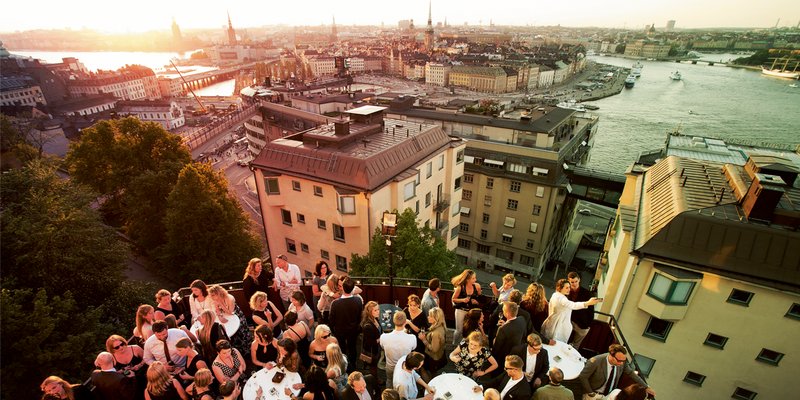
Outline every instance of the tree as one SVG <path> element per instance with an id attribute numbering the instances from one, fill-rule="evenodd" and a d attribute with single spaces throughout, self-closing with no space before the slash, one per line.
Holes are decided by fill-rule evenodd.
<path id="1" fill-rule="evenodd" d="M 7 172 L 0 181 L 0 203 L 3 211 L 0 215 L 0 230 L 2 238 L 0 255 L 3 287 L 44 288 L 52 295 L 61 295 L 72 289 L 80 306 L 101 304 L 103 298 L 97 294 L 113 291 L 121 279 L 128 248 L 119 238 L 114 230 L 104 225 L 98 213 L 90 207 L 94 199 L 93 195 L 68 180 L 62 179 L 55 174 L 55 168 L 37 160 L 29 163 L 24 167 Z"/>
<path id="2" fill-rule="evenodd" d="M 249 220 L 236 200 L 230 195 L 225 177 L 221 173 L 215 172 L 208 163 L 193 163 L 185 166 L 179 175 L 176 185 L 168 197 L 165 221 L 166 231 L 166 242 L 160 252 L 160 260 L 173 278 L 188 281 L 197 278 L 210 282 L 241 279 L 242 263 L 256 255 L 261 254 L 260 245 L 255 235 L 250 231 Z"/>
<path id="3" fill-rule="evenodd" d="M 456 265 L 456 257 L 454 252 L 447 249 L 445 240 L 434 230 L 428 227 L 419 228 L 416 213 L 408 207 L 398 218 L 397 235 L 392 241 L 393 265 L 394 273 L 397 278 L 446 277 L 453 275 Z M 352 254 L 351 259 L 351 274 L 355 276 L 388 276 L 388 254 L 385 237 L 381 235 L 380 228 L 377 228 L 371 240 L 368 254 L 364 255 Z"/>

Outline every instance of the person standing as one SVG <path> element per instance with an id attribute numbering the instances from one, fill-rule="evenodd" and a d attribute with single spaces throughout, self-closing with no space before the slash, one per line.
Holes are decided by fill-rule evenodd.
<path id="1" fill-rule="evenodd" d="M 492 347 L 492 354 L 498 359 L 503 360 L 510 354 L 512 349 L 523 342 L 527 333 L 525 320 L 517 316 L 518 308 L 518 304 L 508 301 L 502 304 L 503 314 L 505 318 L 505 322 L 498 328 L 497 335 Z"/>
<path id="2" fill-rule="evenodd" d="M 347 368 L 350 373 L 355 369 L 357 353 L 357 340 L 361 329 L 360 324 L 363 308 L 363 304 L 361 298 L 351 295 L 356 283 L 350 278 L 346 277 L 342 285 L 343 289 L 343 294 L 340 298 L 333 302 L 331 306 L 330 321 L 333 334 L 338 340 L 344 350 L 349 362 Z"/>
<path id="3" fill-rule="evenodd" d="M 327 282 L 328 277 L 332 274 L 326 261 L 321 260 L 316 263 L 312 281 L 312 307 L 314 307 L 316 318 L 321 320 L 321 315 L 316 308 L 322 295 L 322 288 Z"/>
<path id="4" fill-rule="evenodd" d="M 183 338 L 188 338 L 188 335 L 183 331 L 179 329 L 168 329 L 167 324 L 163 321 L 156 321 L 153 325 L 153 330 L 154 334 L 145 342 L 144 349 L 144 360 L 146 364 L 151 365 L 156 361 L 160 361 L 167 369 L 170 373 L 178 367 L 185 367 L 186 363 L 186 357 L 180 355 L 177 349 L 177 342 Z"/>
<path id="5" fill-rule="evenodd" d="M 512 354 L 518 355 L 522 359 L 524 364 L 523 371 L 527 380 L 531 385 L 532 392 L 548 381 L 547 375 L 549 368 L 549 356 L 547 350 L 542 347 L 542 339 L 536 333 L 530 333 L 526 339 L 526 343 L 515 346 L 512 350 Z"/>
<path id="6" fill-rule="evenodd" d="M 422 302 L 421 307 L 426 316 L 433 307 L 439 307 L 439 299 L 438 294 L 441 287 L 441 281 L 437 278 L 431 278 L 428 283 L 428 288 L 424 293 L 422 297 Z"/>
<path id="7" fill-rule="evenodd" d="M 393 378 L 395 367 L 399 359 L 404 357 L 414 350 L 416 346 L 416 337 L 405 332 L 406 316 L 402 311 L 398 311 L 393 315 L 394 330 L 390 333 L 385 333 L 380 336 L 379 343 L 383 347 L 385 354 L 386 387 L 393 388 Z"/>
<path id="8" fill-rule="evenodd" d="M 623 375 L 626 375 L 636 383 L 645 386 L 646 392 L 650 395 L 655 397 L 655 391 L 646 384 L 633 370 L 627 363 L 627 351 L 624 346 L 617 344 L 613 344 L 609 346 L 609 351 L 591 358 L 587 362 L 584 368 L 578 378 L 584 392 L 583 400 L 603 400 L 617 387 Z"/>
<path id="9" fill-rule="evenodd" d="M 481 287 L 477 282 L 477 277 L 474 271 L 470 269 L 465 269 L 462 273 L 451 279 L 454 289 L 452 299 L 453 306 L 455 310 L 455 326 L 456 328 L 454 333 L 453 344 L 458 344 L 462 339 L 462 335 L 460 329 L 463 325 L 464 318 L 469 310 L 480 305 L 478 299 L 481 294 Z"/>
<path id="10" fill-rule="evenodd" d="M 419 392 L 418 391 L 418 385 L 424 388 L 429 393 L 419 399 L 432 400 L 435 393 L 435 389 L 429 386 L 420 376 L 417 371 L 421 368 L 424 362 L 424 357 L 421 353 L 415 352 L 411 352 L 406 356 L 399 358 L 397 366 L 400 367 L 395 369 L 393 379 L 393 387 L 398 393 L 401 399 L 408 399 L 406 400 L 418 399 Z"/>
<path id="11" fill-rule="evenodd" d="M 584 302 L 572 302 L 567 297 L 570 291 L 569 282 L 565 279 L 561 279 L 556 282 L 556 290 L 551 297 L 549 305 L 549 315 L 542 325 L 542 332 L 544 336 L 566 343 L 569 339 L 570 335 L 572 331 L 571 316 L 573 310 L 582 309 L 592 305 L 597 304 L 600 300 L 596 298 L 592 298 Z"/>
<path id="12" fill-rule="evenodd" d="M 92 372 L 91 377 L 91 381 L 95 388 L 95 397 L 99 400 L 110 400 L 114 399 L 127 400 L 134 400 L 136 392 L 136 379 L 131 372 L 124 374 L 114 368 L 114 359 L 112 354 L 108 352 L 100 352 L 95 361 L 95 365 L 98 369 Z"/>
<path id="13" fill-rule="evenodd" d="M 299 290 L 302 280 L 300 269 L 297 265 L 288 262 L 288 258 L 284 255 L 280 255 L 275 259 L 275 263 L 278 267 L 275 271 L 275 283 L 278 288 L 282 302 L 284 311 L 289 308 L 291 295 L 294 291 Z"/>
<path id="14" fill-rule="evenodd" d="M 571 315 L 571 323 L 573 328 L 574 334 L 571 344 L 575 349 L 580 349 L 581 342 L 585 338 L 589 331 L 590 326 L 594 318 L 594 306 L 591 305 L 584 309 L 574 310 Z M 568 280 L 570 287 L 570 292 L 567 298 L 573 302 L 584 302 L 590 300 L 592 296 L 591 292 L 580 285 L 580 275 L 574 271 L 568 273 Z"/>

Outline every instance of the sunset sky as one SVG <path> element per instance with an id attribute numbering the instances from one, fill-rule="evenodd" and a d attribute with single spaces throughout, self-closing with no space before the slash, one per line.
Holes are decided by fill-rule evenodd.
<path id="1" fill-rule="evenodd" d="M 3 3 L 0 19 L 0 32 L 36 29 L 87 28 L 110 32 L 135 32 L 169 28 L 173 15 L 183 29 L 220 27 L 226 23 L 226 11 L 230 12 L 235 27 L 242 28 L 278 24 L 299 25 L 330 24 L 332 15 L 336 17 L 337 24 L 368 24 L 396 26 L 398 20 L 413 18 L 416 25 L 427 22 L 428 0 L 377 1 L 373 0 L 340 0 L 261 1 L 237 0 L 206 2 L 179 0 L 138 0 L 125 3 L 95 0 L 67 1 L 44 0 L 33 3 L 18 1 Z M 800 20 L 800 10 L 797 0 L 576 0 L 567 1 L 515 0 L 505 2 L 466 0 L 437 0 L 433 2 L 434 23 L 446 19 L 450 25 L 489 23 L 490 18 L 495 24 L 585 26 L 640 28 L 653 23 L 662 28 L 670 18 L 676 20 L 678 28 L 725 27 L 772 27 L 780 17 L 780 26 L 796 26 Z"/>

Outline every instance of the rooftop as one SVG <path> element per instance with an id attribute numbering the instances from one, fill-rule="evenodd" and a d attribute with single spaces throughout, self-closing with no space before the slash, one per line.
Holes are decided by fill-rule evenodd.
<path id="1" fill-rule="evenodd" d="M 443 112 L 416 108 L 412 108 L 407 110 L 395 109 L 391 109 L 391 113 L 430 119 L 478 125 L 492 126 L 526 132 L 539 133 L 549 133 L 556 127 L 572 116 L 577 111 L 555 107 L 552 108 L 548 107 L 540 111 L 536 109 L 532 110 L 529 114 L 532 120 L 528 121 L 517 119 L 498 118 L 491 116 L 461 113 Z"/>

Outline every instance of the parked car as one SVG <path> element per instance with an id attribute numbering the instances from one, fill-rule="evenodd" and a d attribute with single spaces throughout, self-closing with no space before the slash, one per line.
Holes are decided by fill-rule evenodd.
<path id="1" fill-rule="evenodd" d="M 581 209 L 577 212 L 580 214 L 585 215 L 591 215 L 591 210 L 589 209 Z"/>

